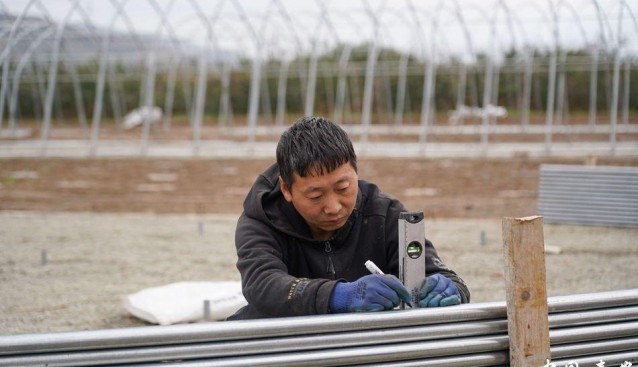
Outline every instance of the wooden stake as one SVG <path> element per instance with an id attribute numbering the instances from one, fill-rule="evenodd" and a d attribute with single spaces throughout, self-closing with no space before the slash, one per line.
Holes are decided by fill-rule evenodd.
<path id="1" fill-rule="evenodd" d="M 537 216 L 521 218 L 503 218 L 502 226 L 504 246 L 505 274 L 509 340 L 510 350 L 510 366 L 517 367 L 543 367 L 550 358 L 549 330 L 544 249 L 543 224 L 542 217 Z"/>

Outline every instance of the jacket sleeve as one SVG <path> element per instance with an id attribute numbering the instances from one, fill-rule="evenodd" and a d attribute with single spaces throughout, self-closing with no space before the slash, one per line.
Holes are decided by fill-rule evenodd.
<path id="1" fill-rule="evenodd" d="M 243 294 L 249 304 L 261 314 L 272 317 L 324 314 L 328 312 L 329 299 L 336 281 L 324 279 L 316 279 L 298 278 L 288 274 L 288 270 L 284 261 L 282 247 L 283 239 L 281 234 L 259 221 L 242 214 L 238 221 L 235 236 L 235 242 L 238 256 L 237 267 L 241 274 Z"/>
<path id="2" fill-rule="evenodd" d="M 426 277 L 434 274 L 439 273 L 452 280 L 455 284 L 461 296 L 461 303 L 470 303 L 470 292 L 465 282 L 458 276 L 456 272 L 446 266 L 439 256 L 432 242 L 425 238 L 424 248 L 426 267 Z M 390 259 L 396 259 L 390 261 L 390 266 L 393 272 L 398 274 L 398 220 L 400 212 L 407 210 L 397 201 L 390 206 L 388 214 L 386 218 L 388 222 L 386 224 L 387 232 L 386 237 L 391 245 L 388 247 Z"/>

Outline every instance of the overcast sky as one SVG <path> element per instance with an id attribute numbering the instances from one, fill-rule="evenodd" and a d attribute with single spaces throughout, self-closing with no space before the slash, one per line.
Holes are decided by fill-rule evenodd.
<path id="1" fill-rule="evenodd" d="M 557 39 L 564 48 L 581 48 L 599 42 L 607 49 L 614 49 L 621 41 L 624 54 L 638 55 L 638 1 L 606 0 L 507 0 L 503 1 L 493 0 L 350 0 L 346 1 L 282 0 L 277 1 L 257 0 L 79 0 L 81 9 L 72 9 L 73 0 L 0 0 L 0 9 L 18 15 L 29 5 L 28 15 L 48 17 L 60 22 L 67 18 L 69 23 L 89 23 L 108 29 L 111 23 L 118 31 L 171 35 L 200 44 L 205 43 L 210 32 L 212 43 L 217 47 L 251 55 L 258 50 L 257 44 L 265 45 L 259 50 L 267 54 L 291 54 L 298 50 L 309 51 L 314 43 L 320 47 L 328 48 L 339 42 L 358 44 L 376 38 L 381 45 L 410 51 L 418 55 L 431 55 L 468 54 L 470 50 L 497 53 L 512 47 L 519 48 L 528 45 L 544 48 L 552 47 Z M 118 16 L 117 9 L 121 5 L 125 16 Z M 167 14 L 164 20 L 161 15 L 160 10 Z"/>

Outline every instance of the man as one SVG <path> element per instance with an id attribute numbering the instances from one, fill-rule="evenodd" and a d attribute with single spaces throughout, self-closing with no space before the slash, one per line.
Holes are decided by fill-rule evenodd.
<path id="1" fill-rule="evenodd" d="M 237 267 L 241 273 L 243 292 L 248 304 L 228 320 L 351 312 L 388 310 L 411 300 L 410 294 L 396 277 L 398 273 L 398 219 L 400 212 L 407 211 L 399 201 L 384 194 L 373 184 L 357 179 L 357 158 L 348 135 L 339 126 L 323 118 L 307 117 L 299 120 L 283 133 L 277 147 L 277 162 L 259 176 L 245 199 L 243 212 L 238 221 L 235 239 L 238 257 Z M 469 302 L 470 294 L 464 282 L 440 260 L 431 242 L 425 240 L 426 277 L 420 290 L 418 307 L 443 306 Z M 364 264 L 371 259 L 386 275 L 369 274 Z"/>

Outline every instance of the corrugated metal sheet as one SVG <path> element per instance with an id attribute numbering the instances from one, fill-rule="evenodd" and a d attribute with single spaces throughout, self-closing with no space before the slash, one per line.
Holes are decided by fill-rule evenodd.
<path id="1" fill-rule="evenodd" d="M 638 226 L 638 167 L 597 166 L 551 165 L 541 165 L 540 171 L 539 194 L 539 212 L 544 218 L 545 222 L 619 226 Z"/>

